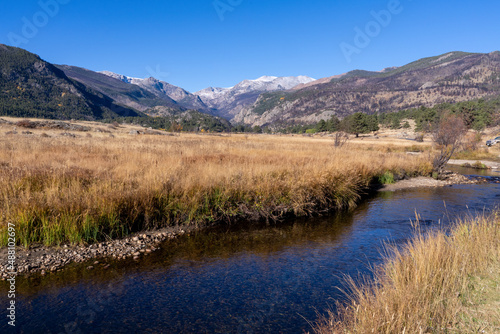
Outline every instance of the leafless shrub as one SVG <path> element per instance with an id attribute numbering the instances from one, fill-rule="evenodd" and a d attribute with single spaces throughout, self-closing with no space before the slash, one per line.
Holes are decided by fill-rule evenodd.
<path id="1" fill-rule="evenodd" d="M 339 131 L 335 133 L 334 140 L 334 146 L 337 147 L 341 147 L 348 141 L 349 137 L 347 133 L 343 131 Z"/>
<path id="2" fill-rule="evenodd" d="M 482 138 L 481 134 L 476 132 L 477 133 L 467 133 L 464 138 L 461 145 L 461 150 L 466 151 L 476 151 L 478 148 Z"/>
<path id="3" fill-rule="evenodd" d="M 37 123 L 27 120 L 21 120 L 16 123 L 17 126 L 25 128 L 33 129 L 37 128 Z"/>
<path id="4" fill-rule="evenodd" d="M 439 149 L 439 153 L 434 157 L 433 166 L 434 171 L 438 173 L 438 175 L 442 174 L 444 167 L 455 152 L 460 146 L 463 138 L 468 132 L 463 120 L 459 117 L 451 114 L 446 114 L 441 120 L 433 132 L 433 140 Z"/>

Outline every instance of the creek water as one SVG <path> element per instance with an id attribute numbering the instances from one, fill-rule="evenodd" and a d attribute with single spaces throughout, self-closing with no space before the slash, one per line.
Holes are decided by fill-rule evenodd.
<path id="1" fill-rule="evenodd" d="M 413 233 L 412 222 L 419 213 L 421 230 L 446 229 L 457 216 L 472 215 L 490 210 L 500 204 L 500 184 L 489 183 L 478 185 L 459 185 L 441 188 L 425 188 L 392 192 L 381 192 L 364 202 L 354 211 L 326 217 L 303 219 L 269 225 L 249 224 L 245 226 L 219 228 L 186 235 L 172 242 L 164 243 L 161 250 L 136 262 L 132 261 L 108 262 L 112 265 L 105 270 L 98 266 L 92 271 L 84 269 L 90 264 L 76 265 L 59 273 L 31 279 L 17 278 L 17 332 L 22 333 L 299 333 L 311 330 L 310 322 L 343 299 L 344 275 L 370 275 L 370 268 L 383 260 L 382 253 L 384 243 L 403 244 Z M 1 333 L 7 333 L 6 306 L 6 285 L 2 281 L 0 300 L 3 309 L 0 327 Z M 500 179 L 500 173 L 488 173 L 486 177 Z M 479 174 L 475 171 L 460 169 L 464 174 Z"/>

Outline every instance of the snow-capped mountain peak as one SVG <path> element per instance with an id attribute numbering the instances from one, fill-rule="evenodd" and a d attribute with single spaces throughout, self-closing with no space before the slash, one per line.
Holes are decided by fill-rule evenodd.
<path id="1" fill-rule="evenodd" d="M 142 79 L 140 78 L 130 77 L 112 72 L 110 71 L 101 71 L 97 73 L 100 73 L 109 76 L 127 83 L 143 86 L 161 83 L 163 83 L 155 78 L 151 77 Z M 171 85 L 170 84 L 162 82 L 166 84 Z"/>
<path id="2" fill-rule="evenodd" d="M 239 93 L 243 93 L 251 91 L 259 91 L 263 92 L 268 91 L 285 90 L 290 89 L 300 84 L 307 83 L 315 80 L 308 77 L 303 76 L 297 77 L 284 77 L 264 76 L 254 80 L 245 80 L 241 82 L 232 88 L 233 91 L 238 91 Z"/>
<path id="3" fill-rule="evenodd" d="M 251 80 L 251 81 L 260 82 L 270 82 L 278 78 L 279 77 L 271 76 L 263 76 L 255 80 Z"/>
<path id="4" fill-rule="evenodd" d="M 151 77 L 143 79 L 129 77 L 108 71 L 102 71 L 101 73 L 124 82 L 140 86 L 153 93 L 158 96 L 165 95 L 176 101 L 181 101 L 184 107 L 208 111 L 230 119 L 243 108 L 248 106 L 255 102 L 261 93 L 267 92 L 287 90 L 301 84 L 306 84 L 316 80 L 306 76 L 288 77 L 264 76 L 251 80 L 244 80 L 232 87 L 227 88 L 209 87 L 192 94 L 183 89 Z"/>
<path id="5" fill-rule="evenodd" d="M 194 93 L 196 95 L 203 99 L 212 99 L 232 89 L 234 87 L 227 88 L 209 87 Z"/>
<path id="6" fill-rule="evenodd" d="M 189 109 L 194 109 L 205 110 L 207 109 L 206 105 L 202 102 L 198 96 L 194 95 L 183 89 L 166 82 L 157 79 L 153 77 L 144 78 L 144 79 L 129 77 L 109 71 L 101 71 L 100 73 L 109 76 L 127 83 L 139 86 L 160 97 L 165 95 L 178 102 L 182 106 Z"/>
<path id="7" fill-rule="evenodd" d="M 130 77 L 112 72 L 110 71 L 101 71 L 97 73 L 99 73 L 112 77 L 126 83 L 130 83 L 135 84 L 134 81 L 136 81 L 144 80 L 139 78 Z"/>
<path id="8" fill-rule="evenodd" d="M 209 107 L 216 110 L 225 117 L 231 118 L 235 114 L 242 108 L 255 102 L 260 94 L 264 92 L 286 90 L 290 89 L 300 84 L 304 84 L 316 80 L 306 76 L 288 77 L 263 76 L 253 80 L 244 80 L 232 87 L 228 88 L 218 88 L 210 87 L 194 93 Z"/>

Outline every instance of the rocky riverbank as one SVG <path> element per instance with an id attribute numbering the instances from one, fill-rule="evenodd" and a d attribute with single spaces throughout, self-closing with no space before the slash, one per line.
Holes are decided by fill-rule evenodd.
<path id="1" fill-rule="evenodd" d="M 161 243 L 175 238 L 186 233 L 190 233 L 197 228 L 193 226 L 185 226 L 167 228 L 152 232 L 141 232 L 127 238 L 94 244 L 87 246 L 76 245 L 78 246 L 65 245 L 60 247 L 48 247 L 41 245 L 34 245 L 27 249 L 23 247 L 16 247 L 16 255 L 15 264 L 17 268 L 17 274 L 27 276 L 36 273 L 43 275 L 53 272 L 60 271 L 65 266 L 71 263 L 80 263 L 89 262 L 88 270 L 93 270 L 95 265 L 104 264 L 105 269 L 108 265 L 104 262 L 109 259 L 120 260 L 124 260 L 130 258 L 137 260 L 159 249 Z M 10 277 L 7 270 L 8 249 L 3 247 L 0 251 L 0 257 L 3 261 L 0 265 L 1 281 Z"/>
<path id="2" fill-rule="evenodd" d="M 394 191 L 398 190 L 415 188 L 424 187 L 442 187 L 449 186 L 457 184 L 476 184 L 489 182 L 483 178 L 470 178 L 460 174 L 448 172 L 440 179 L 436 179 L 429 177 L 418 177 L 399 181 L 393 184 L 388 184 L 383 186 L 379 191 Z"/>

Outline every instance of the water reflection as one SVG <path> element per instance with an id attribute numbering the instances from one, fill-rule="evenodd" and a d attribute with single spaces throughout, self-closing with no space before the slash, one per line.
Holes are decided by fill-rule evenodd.
<path id="1" fill-rule="evenodd" d="M 368 272 L 367 268 L 381 261 L 380 251 L 384 241 L 401 243 L 411 236 L 412 230 L 410 220 L 419 212 L 424 229 L 444 227 L 457 215 L 481 211 L 499 204 L 498 185 L 488 184 L 479 186 L 456 186 L 381 193 L 376 197 L 367 201 L 354 211 L 334 216 L 295 221 L 271 226 L 262 225 L 232 226 L 196 233 L 162 245 L 162 250 L 147 257 L 139 262 L 127 261 L 111 263 L 110 269 L 85 270 L 85 264 L 57 274 L 35 280 L 19 280 L 18 304 L 20 308 L 19 323 L 25 332 L 72 333 L 78 332 L 91 333 L 159 332 L 166 333 L 238 333 L 300 332 L 310 329 L 307 321 L 316 319 L 316 311 L 323 311 L 344 296 L 337 288 L 342 286 L 342 276 Z"/>
<path id="2" fill-rule="evenodd" d="M 500 170 L 496 169 L 476 169 L 468 167 L 463 167 L 455 165 L 447 165 L 447 169 L 448 169 L 454 172 L 465 175 L 474 175 L 488 177 L 500 177 Z"/>

